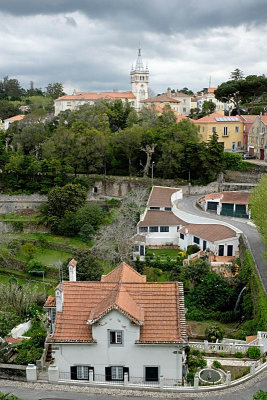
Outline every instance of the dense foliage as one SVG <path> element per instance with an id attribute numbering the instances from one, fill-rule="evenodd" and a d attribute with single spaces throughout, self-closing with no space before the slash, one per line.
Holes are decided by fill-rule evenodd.
<path id="1" fill-rule="evenodd" d="M 77 281 L 99 281 L 104 271 L 101 263 L 91 256 L 90 252 L 86 251 L 75 252 L 74 257 L 77 262 L 78 266 L 76 276 Z M 62 267 L 63 271 L 63 279 L 68 280 L 69 276 L 68 265 L 72 258 L 70 258 L 65 262 L 64 262 Z"/>
<path id="2" fill-rule="evenodd" d="M 267 196 L 267 173 L 261 177 L 261 178 L 258 184 L 250 196 L 250 207 L 253 220 L 257 226 L 263 238 L 265 244 L 267 247 L 267 200 L 266 202 Z"/>
<path id="3" fill-rule="evenodd" d="M 47 117 L 46 112 L 42 105 L 34 110 L 21 121 L 12 123 L 7 131 L 2 133 L 0 137 L 0 167 L 2 171 L 1 177 L 4 182 L 5 188 L 15 191 L 22 191 L 47 193 L 50 188 L 56 185 L 62 186 L 72 182 L 77 174 L 105 174 L 150 176 L 151 172 L 152 160 L 154 164 L 154 175 L 158 177 L 180 179 L 188 179 L 189 174 L 193 183 L 206 183 L 214 180 L 223 167 L 223 150 L 218 143 L 218 138 L 215 133 L 207 143 L 201 142 L 198 133 L 198 127 L 188 120 L 183 120 L 177 124 L 175 115 L 169 108 L 165 108 L 162 115 L 158 115 L 154 109 L 144 109 L 138 114 L 127 102 L 123 103 L 120 99 L 113 102 L 98 101 L 93 105 L 84 105 L 78 110 L 72 112 L 68 110 L 55 117 Z M 3 115 L 9 115 L 9 110 L 4 111 L 3 103 Z"/>

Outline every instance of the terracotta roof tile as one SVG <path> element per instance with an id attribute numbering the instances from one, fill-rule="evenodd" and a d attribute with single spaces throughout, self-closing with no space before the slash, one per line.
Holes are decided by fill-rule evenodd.
<path id="1" fill-rule="evenodd" d="M 125 262 L 123 262 L 113 270 L 107 275 L 106 276 L 102 276 L 101 281 L 104 282 L 116 282 L 114 283 L 123 282 L 121 283 L 128 282 L 146 282 L 146 276 L 140 274 Z"/>
<path id="2" fill-rule="evenodd" d="M 163 94 L 158 96 L 153 97 L 143 100 L 140 101 L 140 103 L 174 103 L 180 103 L 180 101 L 166 95 L 167 94 Z"/>
<path id="3" fill-rule="evenodd" d="M 217 112 L 211 114 L 201 118 L 197 120 L 193 120 L 194 123 L 196 124 L 203 123 L 207 123 L 211 122 L 216 123 L 223 123 L 221 124 L 230 123 L 238 123 L 243 122 L 240 116 L 228 117 L 226 116 L 224 117 L 221 113 Z M 230 120 L 226 121 L 220 120 L 222 121 L 217 121 L 216 118 L 235 118 L 238 120 Z"/>
<path id="4" fill-rule="evenodd" d="M 135 99 L 135 95 L 130 91 L 126 91 L 128 92 L 101 92 L 97 93 L 93 92 L 79 92 L 74 95 L 66 95 L 62 96 L 55 100 L 56 101 L 61 101 L 80 100 L 84 100 L 88 101 L 92 100 L 92 101 L 100 99 L 109 100 L 124 98 Z"/>
<path id="5" fill-rule="evenodd" d="M 56 307 L 56 300 L 55 296 L 49 296 L 46 301 L 44 307 Z"/>
<path id="6" fill-rule="evenodd" d="M 97 282 L 64 282 L 64 300 L 63 311 L 57 313 L 56 325 L 54 334 L 48 338 L 48 342 L 94 342 L 96 338 L 92 338 L 92 326 L 86 322 L 92 317 L 101 317 L 109 308 L 109 306 L 116 304 L 114 308 L 136 321 L 144 324 L 140 326 L 140 343 L 160 343 L 173 342 L 178 343 L 186 340 L 186 334 L 183 299 L 183 285 L 177 282 L 163 283 L 151 283 L 141 282 L 142 278 L 140 275 L 140 282 L 135 282 L 113 283 L 105 281 Z M 115 272 L 114 272 L 114 276 L 121 276 Z"/>
<path id="7" fill-rule="evenodd" d="M 168 207 L 172 206 L 171 198 L 172 194 L 180 190 L 179 188 L 166 187 L 160 186 L 153 186 L 147 204 L 148 207 L 155 206 L 162 207 L 166 206 Z"/>
<path id="8" fill-rule="evenodd" d="M 138 226 L 165 226 L 170 225 L 168 226 L 175 225 L 184 225 L 185 223 L 184 221 L 179 218 L 174 214 L 172 212 L 157 210 L 148 210 L 143 221 L 138 222 Z"/>
<path id="9" fill-rule="evenodd" d="M 181 233 L 185 234 L 189 233 L 203 239 L 213 242 L 226 239 L 235 237 L 237 236 L 236 232 L 232 229 L 224 225 L 216 224 L 187 224 L 187 225 L 183 227 L 178 231 Z"/>
<path id="10" fill-rule="evenodd" d="M 217 198 L 221 200 L 221 203 L 225 203 L 242 204 L 248 204 L 249 202 L 249 193 L 243 192 L 222 192 L 218 193 L 214 193 L 206 195 L 199 199 L 200 202 L 211 199 L 217 199 Z"/>
<path id="11" fill-rule="evenodd" d="M 25 118 L 25 115 L 24 114 L 21 114 L 5 119 L 5 121 L 17 121 L 21 120 Z"/>

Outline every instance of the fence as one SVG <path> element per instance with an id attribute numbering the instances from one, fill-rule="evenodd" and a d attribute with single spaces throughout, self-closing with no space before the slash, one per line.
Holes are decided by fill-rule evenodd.
<path id="1" fill-rule="evenodd" d="M 247 351 L 250 347 L 255 346 L 259 348 L 262 355 L 264 352 L 264 345 L 258 343 L 257 338 L 253 343 L 248 344 L 232 343 L 210 343 L 206 341 L 202 342 L 189 342 L 189 346 L 194 349 L 196 349 L 202 352 L 209 353 L 218 353 L 235 354 L 236 352 L 240 352 L 245 355 Z"/>
<path id="2" fill-rule="evenodd" d="M 177 379 L 168 379 L 161 377 L 156 381 L 147 381 L 142 377 L 136 377 L 128 376 L 128 373 L 124 373 L 123 380 L 106 380 L 106 376 L 101 374 L 94 374 L 93 372 L 89 371 L 88 379 L 76 379 L 72 381 L 70 372 L 59 372 L 59 381 L 66 381 L 77 382 L 82 383 L 80 382 L 92 384 L 99 385 L 124 386 L 151 388 L 173 387 L 177 387 L 182 385 L 182 381 Z"/>

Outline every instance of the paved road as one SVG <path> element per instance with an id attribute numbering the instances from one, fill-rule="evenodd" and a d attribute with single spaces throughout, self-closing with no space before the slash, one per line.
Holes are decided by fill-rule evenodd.
<path id="1" fill-rule="evenodd" d="M 41 399 L 66 400 L 135 400 L 151 400 L 151 398 L 166 399 L 186 399 L 191 400 L 201 398 L 206 398 L 209 400 L 252 400 L 254 394 L 260 390 L 267 391 L 267 370 L 258 376 L 245 383 L 241 386 L 237 386 L 223 391 L 200 393 L 194 393 L 190 394 L 186 393 L 169 393 L 141 392 L 125 391 L 113 389 L 108 389 L 68 387 L 65 386 L 60 388 L 58 385 L 51 389 L 51 385 L 45 384 L 38 384 L 20 382 L 2 381 L 0 379 L 0 391 L 4 393 L 11 393 L 23 400 L 37 400 Z"/>
<path id="2" fill-rule="evenodd" d="M 248 240 L 253 255 L 256 262 L 258 271 L 263 285 L 266 293 L 267 293 L 267 264 L 264 258 L 264 251 L 266 251 L 260 235 L 256 228 L 252 225 L 251 225 L 249 220 L 244 220 L 222 216 L 219 216 L 213 213 L 207 212 L 204 211 L 195 205 L 198 198 L 202 197 L 198 195 L 193 196 L 186 196 L 181 200 L 179 201 L 178 206 L 181 210 L 199 216 L 212 218 L 226 222 L 227 222 L 239 229 L 245 234 Z"/>

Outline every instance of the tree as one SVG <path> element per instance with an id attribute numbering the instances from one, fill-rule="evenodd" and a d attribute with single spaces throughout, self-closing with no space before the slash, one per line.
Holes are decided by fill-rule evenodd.
<path id="1" fill-rule="evenodd" d="M 76 212 L 78 208 L 84 205 L 87 195 L 86 190 L 79 184 L 68 184 L 62 187 L 56 187 L 52 188 L 48 194 L 48 201 L 45 208 L 42 212 L 48 222 L 52 223 L 56 223 L 59 219 L 63 218 L 66 212 Z"/>
<path id="2" fill-rule="evenodd" d="M 0 119 L 3 120 L 14 116 L 20 113 L 20 112 L 17 106 L 15 106 L 10 102 L 6 100 L 0 100 Z"/>
<path id="3" fill-rule="evenodd" d="M 214 112 L 216 108 L 216 104 L 211 100 L 207 101 L 204 101 L 202 107 L 202 112 L 207 115 L 208 114 L 212 113 Z"/>
<path id="4" fill-rule="evenodd" d="M 10 80 L 8 76 L 5 76 L 1 82 L 0 80 L 0 98 L 4 99 L 15 100 L 20 100 L 21 96 L 25 94 L 25 90 L 20 86 L 20 84 L 17 79 L 11 79 Z"/>
<path id="5" fill-rule="evenodd" d="M 210 270 L 210 266 L 205 261 L 201 259 L 198 259 L 194 261 L 190 261 L 188 266 L 186 268 L 185 266 L 184 274 L 187 280 L 188 278 L 192 286 L 194 286 L 202 282 L 204 276 L 208 274 Z"/>
<path id="6" fill-rule="evenodd" d="M 218 86 L 218 87 L 214 92 L 216 99 L 222 102 L 226 102 L 227 103 L 232 102 L 237 110 L 238 115 L 240 115 L 240 106 L 242 98 L 241 92 L 242 90 L 242 80 L 232 80 L 225 82 Z"/>
<path id="7" fill-rule="evenodd" d="M 264 174 L 261 178 L 258 184 L 253 191 L 250 196 L 250 202 L 251 216 L 262 236 L 265 244 L 267 247 L 267 217 L 266 219 L 267 211 L 267 200 L 266 202 L 267 194 L 267 174 Z"/>
<path id="8" fill-rule="evenodd" d="M 231 71 L 230 78 L 232 80 L 240 80 L 244 79 L 244 75 L 242 71 L 240 69 L 236 68 L 232 73 Z"/>
<path id="9" fill-rule="evenodd" d="M 205 335 L 208 341 L 211 342 L 216 342 L 216 340 L 222 340 L 223 338 L 224 332 L 225 334 L 224 330 L 216 325 L 212 325 L 214 326 L 209 326 L 205 331 Z"/>
<path id="10" fill-rule="evenodd" d="M 87 204 L 80 208 L 78 210 L 75 217 L 75 222 L 79 231 L 81 230 L 84 225 L 90 225 L 93 229 L 94 232 L 97 232 L 101 224 L 103 223 L 104 219 L 104 213 L 100 206 L 98 204 L 90 203 L 92 204 Z"/>
<path id="11" fill-rule="evenodd" d="M 138 157 L 140 149 L 141 141 L 143 130 L 140 126 L 134 125 L 133 127 L 129 128 L 119 131 L 114 140 L 114 143 L 116 147 L 117 158 L 121 160 L 122 158 L 126 158 L 128 162 L 128 172 L 131 177 L 133 170 L 133 163 Z"/>
<path id="12" fill-rule="evenodd" d="M 101 277 L 104 272 L 102 264 L 93 257 L 91 256 L 90 252 L 86 251 L 74 253 L 74 257 L 77 262 L 76 277 L 77 281 L 100 281 Z M 62 267 L 63 269 L 63 279 L 68 280 L 69 276 L 68 265 L 72 258 L 71 258 L 64 262 Z"/>
<path id="13" fill-rule="evenodd" d="M 63 84 L 58 82 L 54 83 L 49 83 L 47 87 L 46 88 L 46 95 L 54 99 L 56 99 L 64 95 L 65 95 L 63 88 Z"/>
<path id="14" fill-rule="evenodd" d="M 262 390 L 259 391 L 255 394 L 253 396 L 253 400 L 267 400 L 267 392 L 266 392 Z"/>

